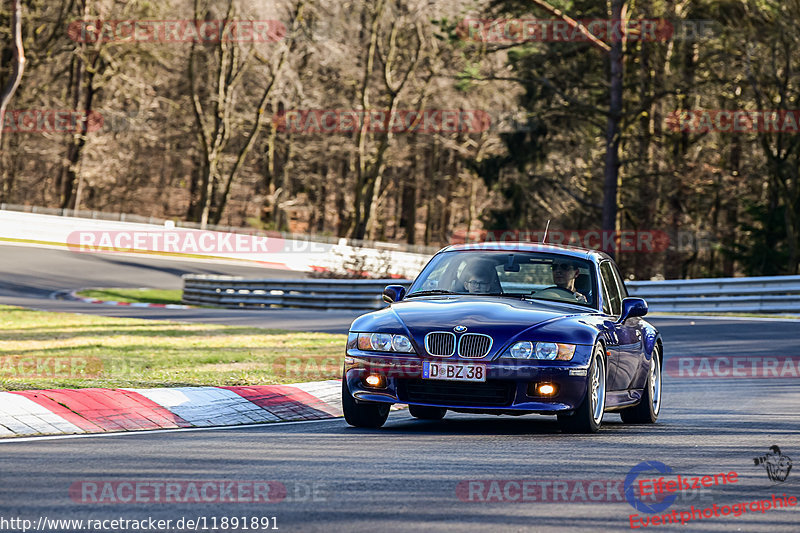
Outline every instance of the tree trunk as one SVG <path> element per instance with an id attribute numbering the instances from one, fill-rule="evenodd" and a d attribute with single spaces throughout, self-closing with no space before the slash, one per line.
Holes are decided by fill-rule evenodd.
<path id="1" fill-rule="evenodd" d="M 261 222 L 268 224 L 274 222 L 272 218 L 272 214 L 275 190 L 275 164 L 277 128 L 271 126 L 267 136 L 265 150 L 265 161 L 263 175 L 264 197 L 261 210 Z M 272 108 L 277 108 L 274 102 Z"/>
<path id="2" fill-rule="evenodd" d="M 418 159 L 416 152 L 412 155 L 413 161 L 411 168 L 411 173 L 407 180 L 402 187 L 401 210 L 399 225 L 404 229 L 406 242 L 412 245 L 416 243 L 415 227 L 417 219 L 417 183 Z"/>
<path id="3" fill-rule="evenodd" d="M 0 142 L 2 138 L 5 111 L 9 102 L 15 93 L 22 79 L 25 67 L 26 59 L 24 53 L 21 28 L 22 14 L 21 0 L 13 0 L 12 8 L 11 29 L 11 37 L 13 45 L 14 66 L 5 86 L 0 94 Z"/>
<path id="4" fill-rule="evenodd" d="M 216 208 L 212 219 L 214 224 L 218 224 L 226 207 L 232 186 L 238 174 L 261 131 L 263 124 L 262 120 L 266 110 L 267 103 L 280 76 L 288 56 L 294 46 L 290 45 L 281 50 L 278 62 L 270 81 L 267 85 L 258 103 L 252 125 L 245 144 L 239 151 L 234 165 L 224 180 L 221 195 L 217 202 Z M 298 22 L 301 18 L 305 3 L 305 0 L 298 2 L 293 15 L 292 34 L 296 31 Z M 274 122 L 270 122 L 269 127 L 272 132 L 276 129 Z M 225 81 L 234 84 L 230 79 Z M 236 56 L 234 55 L 233 64 Z"/>
<path id="5" fill-rule="evenodd" d="M 328 192 L 329 166 L 327 162 L 322 164 L 321 175 L 318 191 L 318 202 L 317 206 L 312 206 L 312 211 L 316 207 L 317 217 L 316 224 L 312 231 L 319 234 L 325 232 L 326 226 L 327 198 Z"/>
<path id="6" fill-rule="evenodd" d="M 277 231 L 290 231 L 289 218 L 287 212 L 282 206 L 284 199 L 290 196 L 292 192 L 291 175 L 289 171 L 291 164 L 293 145 L 289 136 L 287 134 L 286 143 L 286 152 L 285 157 L 276 168 L 275 183 L 275 192 L 272 210 L 272 216 L 273 222 Z"/>
<path id="7" fill-rule="evenodd" d="M 666 184 L 666 191 L 668 210 L 670 214 L 670 229 L 681 244 L 681 233 L 685 191 L 684 178 L 687 172 L 686 163 L 686 157 L 690 144 L 690 133 L 686 131 L 680 131 L 675 137 L 674 144 L 671 148 L 672 158 L 672 169 L 670 182 Z M 695 72 L 697 65 L 697 48 L 694 42 L 680 43 L 683 48 L 679 55 L 681 74 L 681 86 L 683 90 L 677 96 L 677 109 L 690 109 L 696 79 Z M 689 263 L 693 262 L 696 257 L 696 251 L 692 251 L 687 258 L 687 252 L 670 247 L 667 251 L 664 264 L 664 275 L 668 279 L 684 278 Z"/>
<path id="8" fill-rule="evenodd" d="M 79 177 L 78 170 L 82 155 L 82 151 L 86 144 L 89 123 L 88 118 L 93 109 L 93 102 L 97 89 L 94 85 L 94 79 L 96 74 L 103 69 L 104 61 L 97 54 L 90 69 L 86 69 L 84 103 L 81 107 L 84 117 L 79 134 L 73 136 L 73 141 L 68 148 L 66 177 L 63 190 L 62 208 L 79 209 L 79 200 L 77 192 L 84 187 Z M 78 181 L 77 191 L 73 192 L 76 180 Z"/>
<path id="9" fill-rule="evenodd" d="M 345 188 L 347 185 L 347 178 L 350 168 L 350 157 L 349 155 L 342 159 L 337 179 L 337 184 L 334 203 L 337 214 L 336 234 L 339 238 L 346 236 L 350 222 L 350 218 L 346 210 Z"/>
<path id="10" fill-rule="evenodd" d="M 368 214 L 364 212 L 365 208 L 365 200 L 368 196 L 371 202 L 372 183 L 369 183 L 369 164 L 367 154 L 367 131 L 368 121 L 366 117 L 370 110 L 369 87 L 369 81 L 372 74 L 377 46 L 379 27 L 379 21 L 385 5 L 385 0 L 377 0 L 377 4 L 374 8 L 370 20 L 369 41 L 367 49 L 367 53 L 362 76 L 360 92 L 361 109 L 366 116 L 356 136 L 356 182 L 354 190 L 354 211 L 352 225 L 351 238 L 358 239 L 363 239 L 366 231 L 366 225 L 368 218 Z"/>
<path id="11" fill-rule="evenodd" d="M 623 44 L 622 40 L 615 40 L 611 45 L 611 49 L 609 53 L 610 71 L 610 101 L 606 132 L 606 148 L 604 174 L 602 212 L 602 231 L 617 231 L 617 200 L 619 173 L 619 158 L 620 124 L 622 116 L 623 82 L 623 67 L 622 58 Z M 622 12 L 622 0 L 611 0 L 611 15 L 612 23 L 620 23 Z"/>

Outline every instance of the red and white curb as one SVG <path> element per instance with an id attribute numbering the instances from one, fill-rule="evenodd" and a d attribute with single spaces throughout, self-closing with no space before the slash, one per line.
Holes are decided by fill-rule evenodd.
<path id="1" fill-rule="evenodd" d="M 101 388 L 38 390 L 0 392 L 0 437 L 94 433 L 201 427 L 226 426 L 259 423 L 324 419 L 342 416 L 341 403 L 341 382 L 336 380 L 286 385 L 203 387 L 137 389 L 107 389 Z"/>
<path id="2" fill-rule="evenodd" d="M 87 298 L 76 295 L 79 292 L 87 289 L 80 289 L 68 293 L 67 296 L 70 300 L 77 300 L 85 303 L 109 305 L 143 308 L 155 308 L 178 309 L 191 309 L 193 306 L 178 304 L 162 304 L 152 303 L 130 302 L 122 302 L 96 299 L 94 298 Z"/>

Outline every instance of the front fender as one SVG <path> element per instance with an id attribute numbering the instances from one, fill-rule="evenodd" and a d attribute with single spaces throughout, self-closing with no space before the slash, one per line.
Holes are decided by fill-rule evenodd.
<path id="1" fill-rule="evenodd" d="M 374 332 L 378 331 L 383 333 L 404 334 L 410 337 L 410 333 L 406 326 L 390 305 L 389 307 L 362 315 L 354 320 L 351 324 L 349 331 L 354 332 Z"/>

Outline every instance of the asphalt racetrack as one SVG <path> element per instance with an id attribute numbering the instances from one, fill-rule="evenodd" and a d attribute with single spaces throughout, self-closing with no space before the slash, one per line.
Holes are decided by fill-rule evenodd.
<path id="1" fill-rule="evenodd" d="M 62 249 L 0 245 L 0 304 L 19 305 L 45 310 L 98 314 L 107 316 L 161 319 L 314 331 L 335 333 L 345 331 L 354 318 L 362 313 L 355 311 L 339 311 L 335 312 L 297 309 L 233 310 L 198 308 L 192 310 L 118 307 L 57 299 L 58 293 L 93 287 L 143 287 L 163 289 L 182 289 L 181 275 L 186 273 L 235 275 L 256 278 L 268 278 L 279 279 L 305 277 L 304 273 L 262 267 L 239 262 L 209 262 L 118 254 L 77 253 Z"/>
<path id="2" fill-rule="evenodd" d="M 631 531 L 631 514 L 638 529 L 662 531 L 799 531 L 800 506 L 766 510 L 775 496 L 800 497 L 800 377 L 779 378 L 683 377 L 673 374 L 664 375 L 664 403 L 656 426 L 627 426 L 614 414 L 607 414 L 600 433 L 589 436 L 561 435 L 553 418 L 536 416 L 498 417 L 449 413 L 443 422 L 417 422 L 405 411 L 393 412 L 383 430 L 350 429 L 342 419 L 218 429 L 0 441 L 0 530 L 23 530 L 1 520 L 30 519 L 30 528 L 51 524 L 48 520 L 171 520 L 169 531 L 205 530 L 254 531 L 252 519 L 283 531 Z M 183 271 L 287 277 L 292 273 L 238 266 L 139 258 L 79 255 L 65 251 L 3 245 L 0 249 L 0 303 L 64 311 L 303 329 L 345 332 L 353 313 L 278 310 L 256 311 L 134 309 L 52 300 L 52 292 L 91 286 L 116 286 L 178 288 Z M 754 358 L 797 356 L 798 322 L 789 320 L 671 318 L 649 317 L 664 337 L 665 365 L 677 357 L 747 356 Z M 626 497 L 626 476 L 633 486 L 640 480 L 702 477 L 735 472 L 734 482 L 682 491 L 672 503 Z M 190 487 L 218 487 L 220 482 L 245 486 L 237 501 L 200 502 L 191 495 Z M 772 453 L 770 446 L 780 447 L 782 466 L 771 481 L 760 459 Z M 686 524 L 644 525 L 642 521 L 674 512 L 677 519 L 687 516 Z M 248 503 L 253 485 L 270 486 L 268 502 Z M 172 498 L 152 496 L 157 484 L 178 483 Z M 74 527 L 38 528 L 51 531 L 79 530 Z M 796 468 L 782 476 L 791 459 Z"/>

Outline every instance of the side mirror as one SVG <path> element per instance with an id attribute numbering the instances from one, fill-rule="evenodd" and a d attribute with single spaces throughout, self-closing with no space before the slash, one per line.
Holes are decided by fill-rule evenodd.
<path id="1" fill-rule="evenodd" d="M 384 302 L 391 303 L 400 301 L 405 296 L 406 292 L 406 288 L 401 285 L 389 285 L 384 288 L 382 295 Z"/>
<path id="2" fill-rule="evenodd" d="M 624 323 L 628 318 L 645 316 L 648 311 L 648 306 L 645 300 L 641 298 L 629 297 L 622 300 L 622 312 L 617 323 Z"/>

